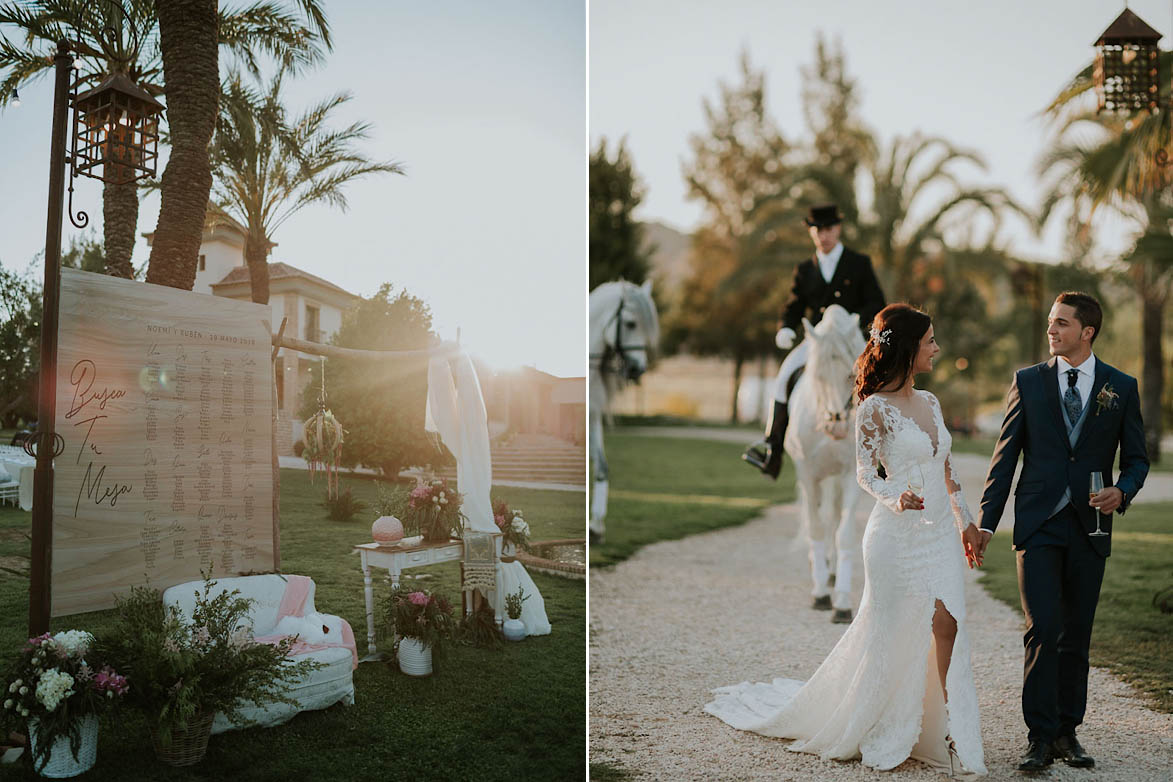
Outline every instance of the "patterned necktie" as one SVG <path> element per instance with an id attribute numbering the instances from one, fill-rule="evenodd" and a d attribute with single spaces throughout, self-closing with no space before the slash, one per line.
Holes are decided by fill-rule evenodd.
<path id="1" fill-rule="evenodd" d="M 1076 424 L 1081 414 L 1083 407 L 1082 401 L 1078 390 L 1076 386 L 1079 373 L 1078 369 L 1072 368 L 1066 372 L 1068 379 L 1068 387 L 1064 394 L 1063 399 L 1068 416 L 1073 427 Z"/>

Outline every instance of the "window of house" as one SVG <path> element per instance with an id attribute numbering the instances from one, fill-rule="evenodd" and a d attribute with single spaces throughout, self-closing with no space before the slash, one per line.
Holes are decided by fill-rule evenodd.
<path id="1" fill-rule="evenodd" d="M 305 339 L 308 341 L 317 342 L 321 342 L 320 325 L 320 313 L 319 308 L 307 305 L 306 312 Z"/>
<path id="2" fill-rule="evenodd" d="M 199 254 L 198 271 L 206 271 L 206 254 Z"/>

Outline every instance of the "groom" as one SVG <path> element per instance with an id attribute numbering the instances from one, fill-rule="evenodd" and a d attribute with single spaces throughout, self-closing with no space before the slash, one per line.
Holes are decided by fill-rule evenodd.
<path id="1" fill-rule="evenodd" d="M 1091 351 L 1102 325 L 1102 312 L 1097 299 L 1082 292 L 1060 293 L 1050 310 L 1047 333 L 1052 360 L 1017 371 L 1008 394 L 1006 413 L 981 502 L 981 530 L 970 524 L 962 535 L 979 562 L 1005 508 L 1020 453 L 1024 456 L 1015 499 L 1013 539 L 1021 598 L 1026 620 L 1023 711 L 1028 730 L 1028 747 L 1017 770 L 1027 772 L 1041 771 L 1057 757 L 1073 767 L 1091 768 L 1094 764 L 1074 736 L 1086 710 L 1089 642 L 1111 536 L 1095 536 L 1098 512 L 1102 531 L 1111 532 L 1113 511 L 1124 512 L 1143 484 L 1149 469 L 1136 380 L 1101 361 Z M 1090 472 L 1101 471 L 1106 487 L 1088 500 Z M 1110 473 L 1119 447 L 1121 472 L 1113 486 Z"/>

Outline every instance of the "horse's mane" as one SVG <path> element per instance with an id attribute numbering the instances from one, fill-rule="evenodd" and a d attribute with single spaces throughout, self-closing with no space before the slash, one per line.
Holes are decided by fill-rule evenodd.
<path id="1" fill-rule="evenodd" d="M 823 410 L 829 398 L 833 404 L 848 398 L 847 408 L 852 408 L 854 367 L 858 357 L 863 351 L 866 345 L 858 326 L 858 320 L 838 305 L 828 307 L 821 321 L 811 329 L 808 337 L 814 338 L 807 364 L 807 373 L 802 379 L 810 378 L 809 392 L 811 400 L 816 410 Z M 833 407 L 830 412 L 842 412 L 842 407 Z"/>
<path id="2" fill-rule="evenodd" d="M 853 364 L 866 345 L 851 315 L 837 305 L 832 305 L 826 312 L 823 319 L 813 328 L 821 342 L 832 347 L 832 357 L 844 359 Z"/>

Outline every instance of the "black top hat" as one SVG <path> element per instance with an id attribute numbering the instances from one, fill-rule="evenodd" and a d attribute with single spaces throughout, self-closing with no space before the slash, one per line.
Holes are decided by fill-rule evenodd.
<path id="1" fill-rule="evenodd" d="M 812 206 L 809 210 L 809 214 L 805 221 L 808 226 L 820 227 L 827 227 L 840 223 L 842 218 L 835 204 L 824 204 L 822 205 Z"/>

